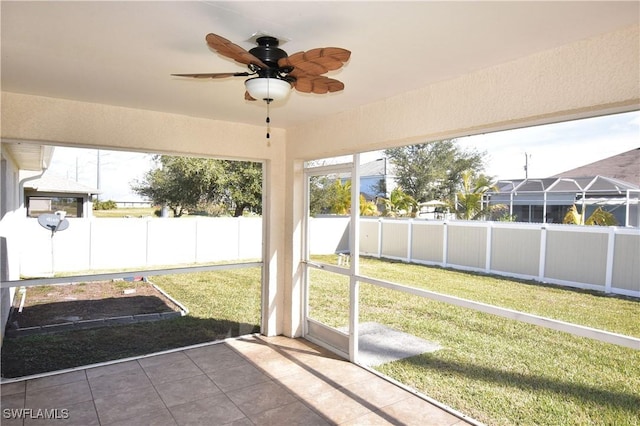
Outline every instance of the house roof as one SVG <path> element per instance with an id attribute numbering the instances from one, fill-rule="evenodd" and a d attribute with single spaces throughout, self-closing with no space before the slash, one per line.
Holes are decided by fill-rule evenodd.
<path id="1" fill-rule="evenodd" d="M 2 143 L 2 150 L 6 152 L 9 157 L 14 161 L 20 170 L 40 171 L 49 167 L 55 147 L 35 144 L 15 143 L 8 143 L 4 141 Z"/>
<path id="2" fill-rule="evenodd" d="M 604 204 L 608 203 L 623 204 L 632 202 L 636 204 L 640 193 L 640 186 L 612 178 L 600 176 L 573 178 L 518 179 L 514 180 L 501 180 L 496 183 L 498 191 L 489 191 L 490 203 L 497 204 L 510 203 L 524 205 L 530 204 L 569 205 L 583 199 L 587 202 Z M 633 191 L 627 198 L 627 190 Z"/>
<path id="3" fill-rule="evenodd" d="M 554 175 L 553 178 L 576 178 L 592 176 L 605 176 L 636 185 L 640 187 L 640 147 L 635 149 L 576 168 Z"/>
<path id="4" fill-rule="evenodd" d="M 562 178 L 558 177 L 539 179 L 527 179 L 501 180 L 496 183 L 499 193 L 521 193 L 525 192 L 550 193 L 615 193 L 622 194 L 629 190 L 640 190 L 640 186 L 613 178 L 601 176 L 591 176 L 593 177 L 569 178 Z"/>
<path id="5" fill-rule="evenodd" d="M 24 188 L 43 193 L 53 193 L 76 194 L 86 194 L 90 195 L 99 194 L 103 191 L 89 187 L 74 181 L 53 175 L 46 175 L 46 174 L 38 178 L 26 182 Z"/>
<path id="6" fill-rule="evenodd" d="M 380 159 L 366 163 L 360 165 L 360 173 L 361 177 L 381 177 L 393 175 L 393 164 L 388 159 L 382 158 Z"/>

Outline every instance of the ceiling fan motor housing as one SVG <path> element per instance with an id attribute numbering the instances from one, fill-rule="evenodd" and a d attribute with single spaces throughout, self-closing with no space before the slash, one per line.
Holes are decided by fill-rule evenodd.
<path id="1" fill-rule="evenodd" d="M 257 72 L 260 77 L 268 77 L 277 78 L 280 70 L 278 64 L 279 60 L 288 56 L 286 52 L 278 47 L 279 41 L 277 38 L 269 36 L 263 36 L 256 39 L 258 46 L 251 49 L 249 53 L 260 59 L 263 62 L 270 68 L 266 69 L 259 69 Z"/>

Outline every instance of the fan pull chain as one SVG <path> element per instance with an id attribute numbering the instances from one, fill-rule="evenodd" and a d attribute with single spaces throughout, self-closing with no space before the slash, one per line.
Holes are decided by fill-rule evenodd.
<path id="1" fill-rule="evenodd" d="M 270 90 L 269 83 L 270 81 L 267 77 L 267 99 L 265 100 L 267 104 L 267 118 L 266 116 L 267 131 L 266 135 L 267 141 L 267 146 L 269 147 L 271 146 L 270 139 L 270 104 L 272 100 L 270 96 Z"/>
<path id="2" fill-rule="evenodd" d="M 266 119 L 267 129 L 266 137 L 268 141 L 267 145 L 270 147 L 271 146 L 270 139 L 270 100 L 267 100 L 267 115 Z"/>

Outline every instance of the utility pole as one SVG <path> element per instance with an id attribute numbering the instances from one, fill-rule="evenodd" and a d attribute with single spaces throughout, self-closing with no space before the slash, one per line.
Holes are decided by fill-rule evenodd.
<path id="1" fill-rule="evenodd" d="M 525 179 L 528 179 L 528 161 L 531 155 L 525 152 L 525 163 L 524 167 L 525 175 Z"/>
<path id="2" fill-rule="evenodd" d="M 100 150 L 97 150 L 97 189 L 100 190 L 101 183 L 100 176 Z M 96 199 L 99 200 L 100 194 L 96 194 Z"/>

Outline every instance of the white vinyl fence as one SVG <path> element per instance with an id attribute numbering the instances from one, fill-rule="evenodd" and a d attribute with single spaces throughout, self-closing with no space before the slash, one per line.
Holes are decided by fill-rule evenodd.
<path id="1" fill-rule="evenodd" d="M 640 297 L 640 229 L 629 228 L 467 221 L 437 221 L 373 218 L 360 220 L 360 250 L 362 255 L 482 272 L 631 296 Z M 20 232 L 20 271 L 22 276 L 45 276 L 60 272 L 152 267 L 168 265 L 259 259 L 262 255 L 262 218 L 198 218 L 175 219 L 71 219 L 69 228 L 54 235 L 40 226 L 35 219 L 26 219 Z M 309 240 L 311 254 L 331 254 L 348 250 L 349 220 L 343 216 L 310 219 Z"/>
<path id="2" fill-rule="evenodd" d="M 69 228 L 55 233 L 52 237 L 50 232 L 39 225 L 36 219 L 25 219 L 20 234 L 20 272 L 23 277 L 45 276 L 61 272 L 156 267 L 170 265 L 257 259 L 262 258 L 262 218 L 213 218 L 197 217 L 179 219 L 137 218 L 69 219 Z"/>
<path id="3" fill-rule="evenodd" d="M 364 255 L 501 275 L 630 296 L 640 297 L 640 229 L 630 228 L 468 221 L 451 221 L 447 222 L 416 220 L 362 219 L 360 233 L 360 252 Z"/>

